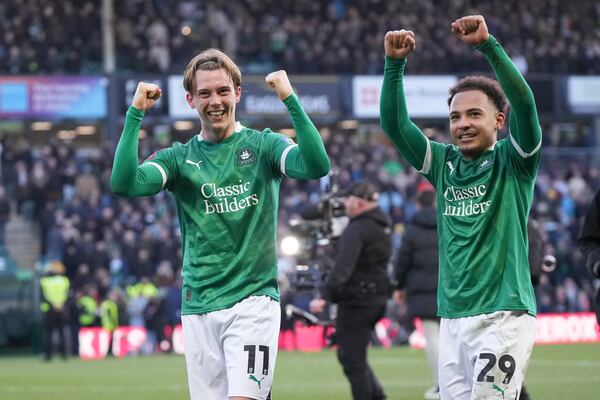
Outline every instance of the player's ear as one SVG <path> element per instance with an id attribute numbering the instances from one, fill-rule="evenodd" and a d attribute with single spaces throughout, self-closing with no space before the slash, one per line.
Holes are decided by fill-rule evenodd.
<path id="1" fill-rule="evenodd" d="M 237 86 L 236 91 L 235 89 L 236 103 L 238 103 L 240 101 L 242 90 L 241 86 Z"/>
<path id="2" fill-rule="evenodd" d="M 186 100 L 188 103 L 190 107 L 190 108 L 195 109 L 195 106 L 193 102 L 193 97 L 190 93 L 186 92 Z"/>
<path id="3" fill-rule="evenodd" d="M 504 126 L 506 117 L 506 114 L 503 112 L 498 112 L 496 115 L 495 119 L 496 121 L 496 131 L 497 131 L 501 130 Z"/>

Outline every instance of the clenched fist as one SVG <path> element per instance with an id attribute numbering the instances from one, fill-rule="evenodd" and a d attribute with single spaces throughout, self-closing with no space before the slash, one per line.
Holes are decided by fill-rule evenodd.
<path id="1" fill-rule="evenodd" d="M 470 16 L 466 16 L 456 20 L 451 25 L 452 32 L 454 33 L 464 42 L 471 45 L 477 45 L 486 41 L 489 36 L 488 30 L 483 16 L 479 15 L 474 15 Z"/>
<path id="2" fill-rule="evenodd" d="M 292 87 L 285 70 L 277 70 L 279 71 L 272 72 L 267 75 L 265 79 L 266 83 L 271 87 L 274 88 L 278 96 L 282 101 L 291 95 L 293 91 Z"/>
<path id="3" fill-rule="evenodd" d="M 162 93 L 160 87 L 154 84 L 143 82 L 139 82 L 134 95 L 132 103 L 132 106 L 139 110 L 145 111 L 153 106 L 158 100 L 161 96 Z"/>
<path id="4" fill-rule="evenodd" d="M 413 31 L 403 30 L 388 31 L 385 36 L 384 42 L 385 54 L 388 57 L 396 59 L 403 59 L 407 57 L 407 55 L 414 51 L 416 47 L 416 43 Z"/>

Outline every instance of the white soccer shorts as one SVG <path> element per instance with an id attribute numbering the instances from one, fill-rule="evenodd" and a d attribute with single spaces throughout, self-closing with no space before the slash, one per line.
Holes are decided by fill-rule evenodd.
<path id="1" fill-rule="evenodd" d="M 265 400 L 269 394 L 272 384 L 278 345 L 278 337 L 280 326 L 280 304 L 268 296 L 251 296 L 230 308 L 200 315 L 182 315 L 182 322 L 184 341 L 184 348 L 191 400 L 225 400 L 233 396 L 238 396 L 261 400 Z"/>
<path id="2" fill-rule="evenodd" d="M 499 311 L 493 313 L 461 318 L 441 319 L 439 346 L 439 373 L 440 395 L 442 400 L 460 400 L 493 399 L 513 400 L 518 398 L 534 343 L 535 333 L 535 317 L 520 311 Z"/>

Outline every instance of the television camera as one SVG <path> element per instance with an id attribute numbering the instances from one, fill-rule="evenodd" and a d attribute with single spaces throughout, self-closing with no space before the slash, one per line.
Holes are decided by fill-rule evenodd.
<path id="1" fill-rule="evenodd" d="M 313 292 L 318 291 L 328 272 L 333 268 L 336 248 L 336 239 L 340 236 L 348 222 L 345 212 L 344 200 L 340 194 L 338 182 L 338 170 L 333 168 L 327 178 L 328 183 L 324 192 L 317 203 L 308 205 L 300 210 L 300 218 L 290 220 L 289 225 L 294 235 L 298 237 L 301 244 L 295 256 L 297 264 L 290 277 L 290 284 L 296 291 L 308 290 Z"/>

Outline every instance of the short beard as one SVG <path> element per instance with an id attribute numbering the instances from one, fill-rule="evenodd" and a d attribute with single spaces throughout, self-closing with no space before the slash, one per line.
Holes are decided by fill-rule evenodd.
<path id="1" fill-rule="evenodd" d="M 477 149 L 460 149 L 463 158 L 468 159 L 475 159 L 480 156 L 483 152 L 485 150 Z"/>

